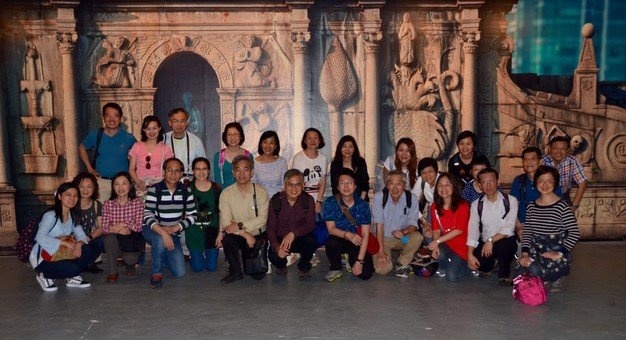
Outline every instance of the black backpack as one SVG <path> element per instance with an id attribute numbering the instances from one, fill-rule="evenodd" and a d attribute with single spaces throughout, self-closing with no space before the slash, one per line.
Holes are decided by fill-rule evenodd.
<path id="1" fill-rule="evenodd" d="M 405 216 L 410 208 L 411 208 L 412 204 L 412 194 L 410 191 L 406 190 L 405 189 L 406 205 L 404 209 L 404 214 Z M 384 209 L 386 205 L 389 198 L 389 192 L 387 188 L 382 189 L 383 194 L 383 198 L 382 205 L 383 209 Z"/>
<path id="2" fill-rule="evenodd" d="M 282 200 L 280 196 L 281 192 L 278 192 L 272 196 L 271 201 L 274 212 L 277 217 L 282 208 Z M 304 199 L 302 201 L 301 199 L 301 204 L 304 211 L 306 213 L 308 212 L 309 208 L 308 200 Z M 300 195 L 304 194 L 309 195 L 304 192 Z"/>

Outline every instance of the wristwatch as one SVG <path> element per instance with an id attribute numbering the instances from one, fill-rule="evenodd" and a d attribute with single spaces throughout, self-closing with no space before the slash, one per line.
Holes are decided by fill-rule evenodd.
<path id="1" fill-rule="evenodd" d="M 493 238 L 491 237 L 489 237 L 487 241 L 488 242 L 492 243 L 493 245 L 494 241 L 493 243 Z"/>
<path id="2" fill-rule="evenodd" d="M 237 225 L 239 230 L 243 230 L 243 226 L 244 227 L 242 222 L 238 222 Z"/>

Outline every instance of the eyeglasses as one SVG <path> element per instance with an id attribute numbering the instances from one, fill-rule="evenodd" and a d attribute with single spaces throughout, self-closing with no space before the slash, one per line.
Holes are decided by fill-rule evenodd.
<path id="1" fill-rule="evenodd" d="M 182 173 L 182 169 L 170 169 L 172 168 L 164 170 L 168 173 L 171 173 L 178 174 Z"/>
<path id="2" fill-rule="evenodd" d="M 151 163 L 150 165 L 151 157 L 150 155 L 147 155 L 145 159 L 146 163 L 145 168 L 149 170 L 151 169 Z"/>

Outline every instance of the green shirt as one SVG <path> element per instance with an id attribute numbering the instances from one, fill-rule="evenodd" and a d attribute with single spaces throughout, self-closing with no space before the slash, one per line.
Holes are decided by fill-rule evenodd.
<path id="1" fill-rule="evenodd" d="M 209 228 L 217 228 L 219 225 L 219 220 L 218 203 L 216 199 L 219 195 L 219 190 L 214 182 L 208 191 L 199 191 L 196 187 L 193 181 L 190 188 L 198 206 L 196 223 L 185 230 L 185 239 L 187 246 L 190 250 L 202 250 L 207 249 L 205 243 L 206 237 L 206 233 Z"/>

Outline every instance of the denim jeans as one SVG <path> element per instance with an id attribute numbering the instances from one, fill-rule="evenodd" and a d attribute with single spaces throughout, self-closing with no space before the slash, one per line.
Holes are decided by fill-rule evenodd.
<path id="1" fill-rule="evenodd" d="M 167 250 L 163 243 L 162 237 L 147 226 L 144 226 L 142 230 L 142 234 L 147 243 L 151 244 L 152 250 L 152 274 L 162 274 L 163 272 L 164 263 L 167 262 L 167 265 L 174 277 L 183 277 L 185 274 L 185 262 L 181 244 L 180 237 L 175 235 L 172 235 L 174 246 L 174 250 Z"/>
<path id="2" fill-rule="evenodd" d="M 440 254 L 438 258 L 439 270 L 444 271 L 446 275 L 446 280 L 453 282 L 461 280 L 464 277 L 471 273 L 471 271 L 468 266 L 467 262 L 460 257 L 450 248 L 446 244 L 441 244 L 439 247 Z"/>
<path id="3" fill-rule="evenodd" d="M 192 271 L 196 272 L 200 272 L 205 269 L 211 272 L 215 272 L 217 268 L 218 262 L 219 253 L 219 249 L 215 248 L 200 250 L 189 250 L 190 254 L 190 261 L 189 261 Z"/>
<path id="4" fill-rule="evenodd" d="M 84 268 L 85 268 L 97 258 L 97 252 L 91 244 L 82 245 L 81 252 L 81 257 L 73 260 L 65 260 L 52 262 L 42 261 L 34 270 L 38 272 L 43 273 L 44 277 L 50 279 L 61 279 L 70 278 L 79 275 Z"/>

